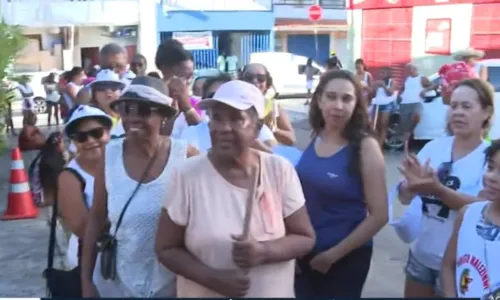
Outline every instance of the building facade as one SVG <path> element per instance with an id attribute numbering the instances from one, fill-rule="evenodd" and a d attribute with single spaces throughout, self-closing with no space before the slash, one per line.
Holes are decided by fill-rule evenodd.
<path id="1" fill-rule="evenodd" d="M 348 32 L 346 0 L 274 0 L 274 4 L 275 26 L 274 27 L 276 40 L 275 45 L 275 50 L 280 51 L 287 52 L 311 58 L 319 64 L 323 66 L 331 51 L 335 51 L 340 58 L 342 62 L 347 62 L 348 57 L 347 44 L 347 30 Z M 316 22 L 309 21 L 308 11 L 309 7 L 315 4 L 319 4 L 323 9 L 323 18 Z"/>
<path id="2" fill-rule="evenodd" d="M 28 44 L 16 60 L 14 67 L 14 71 L 25 72 L 49 71 L 54 69 L 67 70 L 75 66 L 89 67 L 98 63 L 98 54 L 100 47 L 111 42 L 117 43 L 126 47 L 130 57 L 137 52 L 146 51 L 157 46 L 156 25 L 155 20 L 151 21 L 151 16 L 155 14 L 156 6 L 156 0 L 89 0 L 83 1 L 61 0 L 0 0 L 0 16 L 9 24 L 23 26 L 25 34 L 28 38 Z"/>
<path id="3" fill-rule="evenodd" d="M 274 21 L 272 0 L 208 0 L 204 1 L 190 0 L 164 0 L 157 4 L 156 19 L 156 24 L 159 41 L 174 38 L 179 40 L 193 53 L 197 69 L 208 69 L 217 68 L 217 60 L 220 55 L 224 55 L 236 57 L 240 68 L 249 62 L 251 53 L 271 51 L 274 47 L 274 35 L 273 31 Z"/>
<path id="4" fill-rule="evenodd" d="M 434 0 L 351 0 L 350 4 L 352 21 L 349 41 L 355 58 L 363 58 L 372 73 L 377 76 L 378 72 L 381 68 L 388 67 L 392 69 L 393 75 L 401 81 L 404 76 L 404 66 L 411 62 L 416 64 L 424 75 L 434 74 L 442 64 L 452 61 L 452 53 L 470 47 L 485 51 L 487 58 L 500 58 L 500 2 L 496 0 L 450 0 L 444 1 Z"/>

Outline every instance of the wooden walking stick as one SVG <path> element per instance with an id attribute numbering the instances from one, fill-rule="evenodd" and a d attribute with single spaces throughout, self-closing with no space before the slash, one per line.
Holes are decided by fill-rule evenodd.
<path id="1" fill-rule="evenodd" d="M 249 172 L 251 177 L 251 184 L 246 204 L 245 214 L 243 226 L 243 231 L 241 237 L 242 240 L 247 240 L 250 236 L 250 231 L 251 219 L 253 212 L 256 192 L 259 180 L 260 168 L 259 166 L 251 168 L 253 169 Z"/>

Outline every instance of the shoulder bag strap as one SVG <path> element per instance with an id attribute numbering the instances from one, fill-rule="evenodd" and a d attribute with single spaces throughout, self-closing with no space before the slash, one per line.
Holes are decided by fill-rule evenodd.
<path id="1" fill-rule="evenodd" d="M 131 195 L 125 204 L 121 212 L 114 232 L 114 236 L 116 236 L 117 231 L 119 228 L 122 222 L 125 213 L 129 205 L 144 181 L 148 175 L 153 163 L 156 159 L 161 142 L 159 142 L 152 157 L 150 159 L 140 179 Z"/>
<path id="2" fill-rule="evenodd" d="M 57 196 L 56 194 L 54 201 L 54 203 L 52 207 L 52 213 L 50 227 L 49 243 L 48 252 L 47 265 L 47 269 L 49 272 L 53 268 L 56 237 L 57 216 L 58 214 L 58 201 Z"/>
<path id="3" fill-rule="evenodd" d="M 81 189 L 82 193 L 84 191 L 86 187 L 86 183 L 84 179 L 80 173 L 75 169 L 70 167 L 67 167 L 63 169 L 63 171 L 67 171 L 74 175 L 77 179 L 81 185 Z"/>

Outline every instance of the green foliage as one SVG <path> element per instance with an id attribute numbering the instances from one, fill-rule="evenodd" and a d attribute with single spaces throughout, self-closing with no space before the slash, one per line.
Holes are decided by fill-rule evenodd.
<path id="1" fill-rule="evenodd" d="M 22 30 L 19 26 L 12 26 L 7 24 L 2 20 L 0 20 L 0 115 L 5 116 L 7 112 L 8 104 L 15 99 L 15 93 L 11 86 L 6 82 L 11 72 L 11 67 L 20 51 L 25 47 L 27 40 L 24 36 Z M 5 146 L 5 141 L 0 138 L 0 152 Z M 4 124 L 0 124 L 3 133 Z"/>

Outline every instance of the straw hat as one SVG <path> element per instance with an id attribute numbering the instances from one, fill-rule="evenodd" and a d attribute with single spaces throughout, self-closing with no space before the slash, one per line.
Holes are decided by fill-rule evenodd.
<path id="1" fill-rule="evenodd" d="M 466 58 L 483 58 L 485 54 L 484 51 L 471 48 L 467 48 L 467 49 L 459 51 L 453 54 L 453 59 L 458 61 L 463 60 Z"/>

